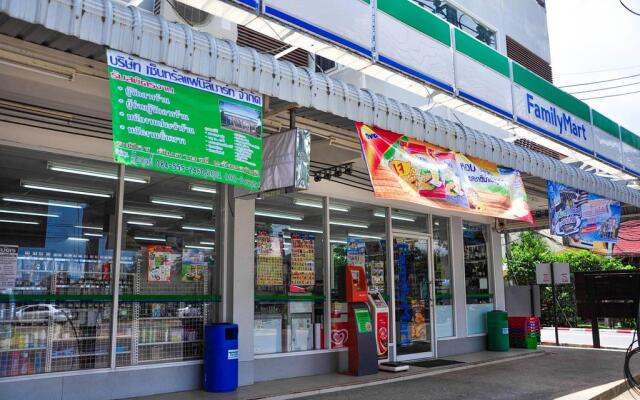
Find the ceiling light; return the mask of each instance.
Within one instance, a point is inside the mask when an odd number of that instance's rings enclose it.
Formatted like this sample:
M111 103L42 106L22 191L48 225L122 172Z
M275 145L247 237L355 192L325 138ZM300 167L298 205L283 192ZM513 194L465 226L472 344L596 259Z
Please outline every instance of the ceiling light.
M258 216L277 218L291 220L301 221L303 218L297 215L288 214L276 212L266 211L255 211L255 215Z
M132 225L147 226L152 226L155 225L151 222L141 221L129 220L125 223Z
M308 233L312 233L323 234L323 231L321 230L311 228L299 227L291 227L291 226L287 229L290 231L301 232Z
M344 221L331 220L330 223L332 225L343 226L348 227L352 227L366 229L370 226L369 225L361 223L356 222Z
M404 215L400 215L392 213L392 214L391 218L395 220L411 222L415 222L416 218L417 217L408 216ZM374 212L374 216L378 217L385 218L386 216L384 212Z
M90 240L88 238L78 237L68 237L67 240L76 241L80 241L85 242Z
M86 232L82 234L85 236L98 237L103 237L103 234L95 233Z
M48 200L42 200L24 197L14 196L6 196L1 199L8 202L14 202L19 203L41 205L52 206L70 208L80 209L84 207L76 203Z
M215 194L217 193L217 189L213 187L202 185L194 184L190 184L189 186L190 190L198 192L202 192L206 193Z
M0 209L0 213L12 214L21 215L26 215L44 217L58 218L59 216L55 214L42 213L32 212L13 210L7 209Z
M209 250L213 250L214 248L210 246L192 245L187 245L183 246L186 248L199 249Z
M13 220L9 219L0 219L0 223L7 223L18 224L35 225L39 225L39 223L34 221Z
M215 242L205 241L200 241L200 244L203 245L207 245L214 246L215 244Z
M105 198L109 198L112 196L112 192L95 189L89 189L71 186L54 184L48 182L26 181L21 181L21 186L27 188L41 190L74 194L82 195Z
M139 210L135 209L124 209L123 212L124 214L137 215L156 217L176 219L183 219L183 216L178 214L152 211Z
M201 231L210 232L215 232L215 228L211 227L202 226L186 225L182 225L182 229L187 230Z
M90 226L78 225L74 225L74 228L83 229L95 230L99 230L102 231L103 229L102 227L96 226Z
M213 206L207 203L199 202L192 202L192 201L176 199L160 197L155 197L151 197L151 203L165 205L189 208L208 210L213 210Z
M155 237L141 236L135 236L134 239L136 240L143 241L162 242L166 242L166 239L164 238Z
M367 238L371 239L382 240L382 237L356 233L348 233L348 236L352 237L361 238Z
M104 169L78 164L71 164L54 162L50 161L47 165L48 169L53 171L62 172L80 175L96 177L116 180L118 179L118 175L116 171L109 171ZM125 175L124 179L126 182L141 183L149 183L150 178L146 176Z
M330 240L330 243L339 244L347 244L347 241L345 240Z
M302 199L294 199L294 205L309 207L323 209L323 203L310 200ZM331 205L330 203L329 208L330 210L342 212L347 212L351 209L349 207L340 205Z

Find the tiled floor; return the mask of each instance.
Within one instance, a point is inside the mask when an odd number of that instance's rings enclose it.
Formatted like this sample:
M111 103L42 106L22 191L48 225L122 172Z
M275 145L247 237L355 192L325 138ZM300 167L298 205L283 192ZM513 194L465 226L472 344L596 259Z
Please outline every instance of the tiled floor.
M348 387L358 387L381 384L387 382L411 379L443 373L449 370L461 370L482 364L498 362L541 354L543 352L520 349L512 349L508 352L482 352L466 354L445 359L460 361L464 363L432 368L411 367L409 371L398 373L380 372L375 375L357 377L338 373L332 374L293 378L256 383L256 384L239 388L236 392L222 394L199 391L182 392L144 397L137 399L154 400L246 400L269 398L278 399L293 398L304 395L316 394L329 390L339 390Z

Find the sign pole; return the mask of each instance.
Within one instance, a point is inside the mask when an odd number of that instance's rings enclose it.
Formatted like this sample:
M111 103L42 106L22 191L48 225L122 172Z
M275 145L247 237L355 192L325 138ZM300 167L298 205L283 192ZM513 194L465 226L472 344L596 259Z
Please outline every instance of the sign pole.
M559 338L557 322L557 298L555 282L554 269L554 263L551 263L550 266L551 283L552 287L553 309L553 320L555 335L556 346L559 346Z

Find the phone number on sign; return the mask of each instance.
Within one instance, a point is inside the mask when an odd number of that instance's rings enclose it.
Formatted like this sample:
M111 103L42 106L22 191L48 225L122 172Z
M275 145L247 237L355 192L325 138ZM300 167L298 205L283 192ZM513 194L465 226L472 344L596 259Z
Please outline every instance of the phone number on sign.
M221 175L220 171L216 171L198 167L194 167L174 162L170 162L162 160L155 160L156 167L165 170L169 170L179 172L182 174L188 174L193 176L197 176L206 177L213 179L220 179Z

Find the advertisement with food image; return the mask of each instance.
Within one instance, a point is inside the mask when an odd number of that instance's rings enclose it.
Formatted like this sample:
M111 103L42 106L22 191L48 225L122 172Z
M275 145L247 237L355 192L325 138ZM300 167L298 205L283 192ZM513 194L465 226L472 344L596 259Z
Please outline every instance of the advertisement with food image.
M375 195L379 198L407 201L433 207L470 212L488 216L522 221L533 223L533 217L527 202L527 195L519 172L514 170L456 152L397 133L359 123L355 123L361 142L363 154L366 161Z

